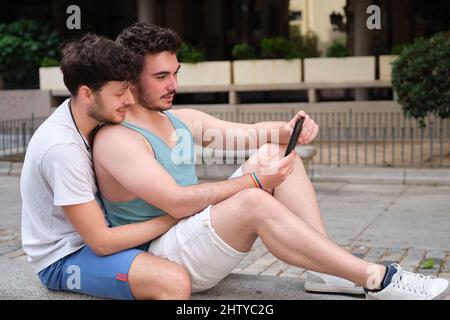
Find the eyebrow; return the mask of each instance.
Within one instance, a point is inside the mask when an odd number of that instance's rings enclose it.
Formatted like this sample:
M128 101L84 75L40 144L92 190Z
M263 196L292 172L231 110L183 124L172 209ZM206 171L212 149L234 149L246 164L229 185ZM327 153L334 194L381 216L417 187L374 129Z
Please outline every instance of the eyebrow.
M169 71L159 71L161 72L154 73L153 76L163 75L167 74L171 74L170 73ZM178 72L181 67L181 65L179 65L176 71L175 72L175 73Z
M129 86L130 85L127 81L125 84L124 82L120 88L122 90L126 90Z

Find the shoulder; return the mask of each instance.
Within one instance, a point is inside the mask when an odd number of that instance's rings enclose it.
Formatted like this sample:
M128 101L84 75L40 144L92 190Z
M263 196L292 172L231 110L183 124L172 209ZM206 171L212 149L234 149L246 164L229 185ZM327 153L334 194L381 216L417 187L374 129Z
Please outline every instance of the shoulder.
M96 149L100 146L109 145L114 145L121 144L125 142L129 142L137 139L141 139L141 135L135 131L128 128L122 125L118 124L106 124L99 128L94 137L94 142Z
M168 111L177 117L178 117L182 120L191 121L197 120L196 119L201 112L194 109L184 108L182 109L172 109Z
M95 135L93 143L93 150L95 151L93 154L95 159L99 159L100 155L104 156L113 154L117 154L117 152L122 152L125 150L133 150L142 149L149 150L149 143L142 135L134 130L118 124L108 124L102 126Z
M88 151L84 148L75 143L58 143L60 144L55 144L48 148L40 162L39 161L40 167L44 172L48 172L59 171L57 172L80 170L84 172L90 172L91 168L91 159Z
M191 131L192 132L194 132L194 124L198 121L203 121L205 113L198 110L185 108L183 109L175 109L168 111L170 112L178 118L185 124L186 124Z

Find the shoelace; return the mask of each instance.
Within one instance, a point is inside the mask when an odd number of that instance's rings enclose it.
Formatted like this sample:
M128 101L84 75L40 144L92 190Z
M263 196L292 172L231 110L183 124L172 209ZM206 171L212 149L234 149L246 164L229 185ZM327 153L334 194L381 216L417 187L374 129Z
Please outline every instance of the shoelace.
M410 291L416 293L414 294L429 295L428 290L430 283L433 278L432 276L426 276L419 274L412 273L404 271L400 271L394 282L394 286L396 286L401 289Z

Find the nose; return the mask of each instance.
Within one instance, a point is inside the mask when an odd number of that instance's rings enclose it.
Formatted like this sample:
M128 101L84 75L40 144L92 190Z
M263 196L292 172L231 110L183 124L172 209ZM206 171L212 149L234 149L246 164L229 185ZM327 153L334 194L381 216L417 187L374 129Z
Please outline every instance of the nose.
M135 100L133 94L131 92L131 88L128 88L126 91L125 96L124 94L125 100L126 101L124 101L126 105L130 105L135 104Z
M178 86L177 79L177 75L175 74L171 76L170 79L168 86L168 91L176 91Z

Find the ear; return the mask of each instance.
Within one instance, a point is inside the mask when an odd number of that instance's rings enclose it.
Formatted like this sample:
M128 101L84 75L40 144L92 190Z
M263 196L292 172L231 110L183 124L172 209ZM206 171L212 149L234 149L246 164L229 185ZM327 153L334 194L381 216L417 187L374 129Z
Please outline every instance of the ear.
M85 85L83 85L79 87L78 92L78 99L79 99L84 103L89 105L92 104L92 101L94 97L93 91L87 86Z

